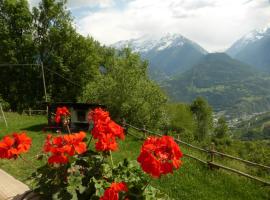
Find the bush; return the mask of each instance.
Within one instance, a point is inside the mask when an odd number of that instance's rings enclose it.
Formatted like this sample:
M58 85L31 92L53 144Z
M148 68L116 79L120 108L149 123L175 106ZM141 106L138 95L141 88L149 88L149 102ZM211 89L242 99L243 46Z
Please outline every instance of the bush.
M175 134L179 135L180 139L189 142L193 141L194 139L195 124L196 124L193 118L193 116L190 110L188 105L184 104L168 104L166 107L167 121L168 121L166 125L165 124L165 128L173 134L175 135Z

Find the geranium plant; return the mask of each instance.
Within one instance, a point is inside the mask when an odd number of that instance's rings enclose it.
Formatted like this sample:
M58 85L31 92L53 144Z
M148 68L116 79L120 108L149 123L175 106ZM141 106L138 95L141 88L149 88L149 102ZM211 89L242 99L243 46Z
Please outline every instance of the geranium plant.
M108 112L100 108L95 109L89 113L88 118L94 125L88 137L86 132L71 133L68 127L70 120L70 113L67 108L57 108L55 120L58 123L62 122L67 128L69 134L60 134L56 136L49 134L46 138L43 148L43 158L46 158L46 164L37 169L32 175L33 185L33 191L39 195L42 199L73 199L112 200L169 199L167 196L151 186L150 182L151 178L158 178L172 172L180 167L181 163L180 159L183 155L179 147L175 142L172 137L168 136L156 137L152 136L146 139L142 146L137 161L132 161L125 159L118 163L114 163L111 152L119 149L117 141L125 139L124 129L112 120ZM16 159L29 150L32 142L30 138L24 133L15 133L11 136L5 136L0 142L0 158L5 159ZM91 142L95 143L93 151L91 148Z

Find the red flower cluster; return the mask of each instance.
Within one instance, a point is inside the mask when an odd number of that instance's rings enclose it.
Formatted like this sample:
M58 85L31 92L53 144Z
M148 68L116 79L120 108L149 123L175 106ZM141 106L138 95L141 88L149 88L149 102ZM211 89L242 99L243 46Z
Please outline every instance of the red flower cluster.
M62 118L66 118L70 116L70 113L68 109L64 106L65 107L58 107L56 111L55 120L56 123L59 124L61 122Z
M0 142L0 158L12 159L12 158L16 159L20 154L25 153L29 150L32 142L32 139L27 136L26 133L22 132L23 133L13 133L12 136L5 136Z
M116 138L118 138L124 140L125 137L123 128L112 120L111 119L108 112L107 112L100 108L95 109L89 113L88 117L89 121L93 119L94 125L94 126L92 130L92 134L94 138L98 140L95 145L97 151L113 151L117 150L118 146L116 142Z
M61 163L65 164L69 161L69 157L74 156L76 153L79 154L86 152L87 148L87 146L85 142L83 142L84 138L86 137L86 133L84 132L79 132L79 133L63 135L62 136L54 137L54 138L50 135L47 136L45 144L43 150L47 153L51 153L51 155L48 160L48 163Z
M181 163L180 159L183 155L179 147L176 142L175 142L171 136L164 136L160 137L149 137L144 143L141 149L141 152L137 160L140 164L143 170L147 173L148 173L154 177L159 177L163 174L172 173L174 168L176 169L180 167Z
M111 188L106 189L103 196L99 199L102 200L118 200L119 198L119 192L127 192L128 190L127 185L125 183L121 182L119 183L112 183L110 187Z

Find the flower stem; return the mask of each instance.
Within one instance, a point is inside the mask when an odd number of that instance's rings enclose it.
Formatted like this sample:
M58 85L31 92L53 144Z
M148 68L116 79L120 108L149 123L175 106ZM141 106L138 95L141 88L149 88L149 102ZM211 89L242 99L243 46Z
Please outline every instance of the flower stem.
M110 158L111 162L113 168L114 166L113 160L112 156L112 152L110 151L109 151L110 155Z
M19 156L22 160L28 164L30 165L28 166L30 166L34 169L36 170L36 168L33 163L34 162L32 162L28 160L27 160L20 155Z
M68 124L67 123L66 127L68 131L69 134L71 134L71 132Z
M91 143L93 136L91 134L91 137L89 141L88 140L87 149L88 149Z
M151 181L151 179L145 186L142 191L144 192L146 188L147 188Z

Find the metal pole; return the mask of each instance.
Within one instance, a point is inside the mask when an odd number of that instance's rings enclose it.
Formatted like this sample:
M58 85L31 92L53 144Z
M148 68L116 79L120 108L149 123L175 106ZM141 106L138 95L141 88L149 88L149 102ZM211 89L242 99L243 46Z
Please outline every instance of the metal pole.
M43 62L41 62L42 73L43 81L44 90L45 98L45 102L48 103L48 101L46 87L46 83L45 79L44 70ZM46 112L48 116L48 104L46 106Z
M7 129L8 127L8 125L3 111L1 103L0 104L0 109L2 113L3 118L6 126Z
M48 102L47 96L46 85L44 71L43 62L41 62L42 73L43 81L44 91L45 97L45 101Z

